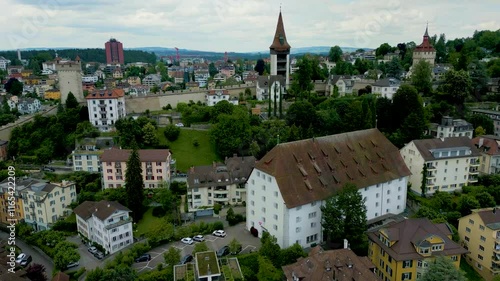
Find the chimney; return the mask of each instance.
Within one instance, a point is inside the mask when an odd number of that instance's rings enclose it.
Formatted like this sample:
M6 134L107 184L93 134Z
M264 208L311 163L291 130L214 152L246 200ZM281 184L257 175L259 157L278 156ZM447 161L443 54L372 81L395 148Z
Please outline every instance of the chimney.
M484 138L480 138L478 144L478 148L481 148L483 146L484 142Z
M110 203L108 201L107 207L109 208L110 207Z
M344 239L344 249L348 249L349 243L348 245L348 240L346 239Z

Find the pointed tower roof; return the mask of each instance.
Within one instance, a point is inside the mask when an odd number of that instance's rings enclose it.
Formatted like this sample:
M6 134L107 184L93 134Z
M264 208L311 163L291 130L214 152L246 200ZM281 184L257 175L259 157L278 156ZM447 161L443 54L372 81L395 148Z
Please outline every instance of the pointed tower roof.
M77 60L77 62L81 60L78 54L75 59L76 62Z
M435 50L431 43L430 44L428 30L428 26L427 24L426 29L423 38L423 39L422 43L415 48L414 52L435 52Z
M425 34L424 32L424 37L429 37L428 30L428 23L426 26Z
M271 46L270 47L271 50L280 51L289 51L291 47L288 43L286 37L283 21L281 12L280 10L278 21L274 38Z

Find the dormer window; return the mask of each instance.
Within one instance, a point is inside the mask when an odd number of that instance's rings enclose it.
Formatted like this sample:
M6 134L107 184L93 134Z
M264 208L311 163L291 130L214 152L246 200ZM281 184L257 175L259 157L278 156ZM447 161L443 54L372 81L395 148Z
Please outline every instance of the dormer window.
M443 249L443 245L441 244L437 245L433 245L432 247L432 251L442 251Z
M420 248L419 251L420 254L428 254L429 252L429 248L427 247L423 248Z

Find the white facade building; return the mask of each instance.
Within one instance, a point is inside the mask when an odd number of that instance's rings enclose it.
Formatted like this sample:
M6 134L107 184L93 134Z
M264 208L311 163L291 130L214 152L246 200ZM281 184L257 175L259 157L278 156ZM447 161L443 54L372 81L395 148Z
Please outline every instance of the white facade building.
M114 146L114 141L112 137L100 137L96 138L85 138L79 141L77 139L75 146L75 150L73 150L71 156L72 156L73 170L75 171L102 172L100 160L100 156L104 151L104 149L108 149Z
M98 76L96 75L86 75L82 76L82 82L85 83L96 83L98 80Z
M406 205L406 186L410 172L404 163L397 148L376 129L365 130L281 144L277 145L258 162L247 182L247 229L256 228L260 237L265 230L275 237L282 248L298 243L305 248L323 241L321 222L321 207L326 199L340 189L347 183L352 183L358 187L361 194L366 199L367 217L370 223L391 215L402 213Z
M466 136L472 139L474 129L472 124L464 120L460 119L454 119L448 116L443 116L441 124L436 125L436 133L434 136L438 138L457 137Z
M81 204L74 209L76 215L77 225L77 229L80 235L102 246L108 254L112 254L120 250L133 243L133 234L132 219L130 216L130 210L117 202L111 201L105 201L103 200L98 202L86 201Z
M0 56L0 69L2 70L6 70L10 63L10 60L3 58L5 57Z
M477 147L481 154L479 171L483 174L500 174L500 137L492 135L483 135L472 139L472 143Z
M452 192L470 184L478 181L477 177L479 172L479 158L480 154L470 138L466 137L451 137L442 139L425 139L412 141L400 150L402 156L412 175L409 178L412 191L418 194L422 194L422 174L425 164L427 169L426 178L426 194L432 194L436 191L447 192Z
M379 96L387 98L391 100L399 88L400 86L400 81L396 79L392 78L385 78L374 83L372 87L372 93L379 95Z
M32 98L21 98L18 103L17 106L19 113L24 114L33 114L41 110L42 106L40 100Z
M91 92L87 97L86 96L90 122L101 131L106 132L111 131L116 121L126 115L125 102L125 94L123 89L111 89L109 90L98 90Z
M238 105L238 99L235 97L231 98L231 97L228 90L218 89L212 89L214 90L209 90L205 97L205 101L208 106L213 106L217 104L219 102L224 100L234 105Z

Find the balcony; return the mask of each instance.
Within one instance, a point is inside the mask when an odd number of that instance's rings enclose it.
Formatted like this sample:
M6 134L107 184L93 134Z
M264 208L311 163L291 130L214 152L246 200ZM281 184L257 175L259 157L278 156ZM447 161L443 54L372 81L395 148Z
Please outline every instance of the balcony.
M132 220L131 216L126 219L120 220L114 223L110 224L106 226L105 225L105 229L109 230L126 224L133 221Z
M217 189L213 191L214 195L214 196L219 195L226 195L230 192L227 190L223 189L217 190Z
M106 104L99 104L98 106L101 108L106 108Z
M115 168L121 168L121 163L115 163Z
M476 167L470 167L469 170L469 174L474 175L475 175L479 174L479 169Z
M427 175L427 179L434 179L436 177L434 173L430 172L428 172Z
M474 175L470 175L468 179L469 184L470 183L474 183L478 182L478 177Z
M480 163L479 160L475 159L471 159L470 162L470 167L479 167Z
M229 200L229 198L227 197L215 197L213 198L214 202L228 202Z
M433 163L428 163L426 164L427 166L427 170L429 171L433 171L437 169L436 167L431 164Z

